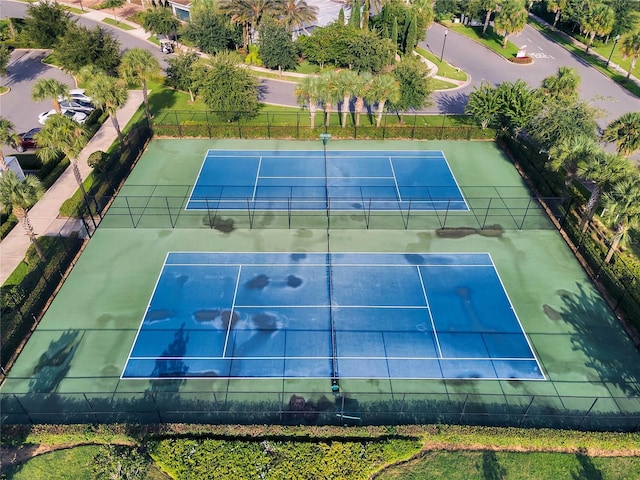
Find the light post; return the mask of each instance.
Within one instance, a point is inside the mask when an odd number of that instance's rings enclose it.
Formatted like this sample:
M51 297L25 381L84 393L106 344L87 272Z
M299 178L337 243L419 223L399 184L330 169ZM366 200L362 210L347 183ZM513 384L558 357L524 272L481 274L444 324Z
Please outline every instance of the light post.
M614 38L614 43L611 51L606 64L606 68L608 68L611 59L617 43L620 38L620 35L616 35Z
M448 33L448 29L445 29L442 50L440 58L440 62L442 62L446 43L446 41Z

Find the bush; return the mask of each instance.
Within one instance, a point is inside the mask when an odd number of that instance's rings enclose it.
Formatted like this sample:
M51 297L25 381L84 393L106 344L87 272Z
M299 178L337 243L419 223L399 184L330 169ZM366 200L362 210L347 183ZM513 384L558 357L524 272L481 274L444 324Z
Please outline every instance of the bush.
M530 57L526 56L524 57L513 57L509 58L509 61L516 64L529 64L533 63L533 59Z
M98 174L102 173L106 164L107 164L109 160L109 156L106 152L100 151L95 151L88 156L87 163L89 167L90 167Z

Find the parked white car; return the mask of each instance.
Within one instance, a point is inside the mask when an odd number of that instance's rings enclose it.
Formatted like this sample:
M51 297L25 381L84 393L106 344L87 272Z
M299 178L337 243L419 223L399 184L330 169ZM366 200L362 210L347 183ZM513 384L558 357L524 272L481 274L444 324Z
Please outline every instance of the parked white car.
M94 106L88 103L73 101L60 101L59 103L61 108L64 110L68 110L90 114L95 108Z
M63 109L61 113L64 115L81 124L85 122L87 118L87 114L82 112L77 112L70 110L65 110ZM43 125L44 125L50 116L57 114L56 109L51 110L46 112L41 113L38 117L38 122Z
M68 97L59 96L59 101L66 101L64 100L73 101L77 101L87 103L92 103L92 99L86 95L84 89L70 89Z

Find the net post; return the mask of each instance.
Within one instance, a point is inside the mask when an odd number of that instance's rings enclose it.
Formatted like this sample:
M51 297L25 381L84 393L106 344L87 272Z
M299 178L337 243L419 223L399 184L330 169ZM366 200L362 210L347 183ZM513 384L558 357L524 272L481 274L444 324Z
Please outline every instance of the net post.
M532 396L530 401L525 410L521 418L518 423L518 427L520 427L527 417L530 409L536 397L534 396Z
M596 397L593 402L589 409L587 411L583 416L583 417L578 426L579 430L580 429L587 418L596 404L599 398L600 397Z
M491 206L492 200L492 196L489 200L483 221L483 223L481 229L484 230Z
M173 230L175 228L175 224L174 224L168 200L168 197L165 196L165 202L167 207L167 211L170 219L170 222Z

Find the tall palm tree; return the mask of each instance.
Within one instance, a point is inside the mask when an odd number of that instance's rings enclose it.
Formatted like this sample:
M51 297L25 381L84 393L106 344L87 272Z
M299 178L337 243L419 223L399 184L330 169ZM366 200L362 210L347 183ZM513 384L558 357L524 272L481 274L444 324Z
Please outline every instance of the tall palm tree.
M556 74L545 78L542 83L541 90L546 96L553 100L566 100L570 101L578 98L578 94L577 90L580 83L580 77L575 69L570 67L560 66Z
M589 198L585 207L585 211L582 217L580 225L580 229L584 232L587 228L587 224L592 218L604 192L609 190L615 184L631 174L634 168L630 161L622 156L606 152L601 149L592 158L584 159L578 163L577 173L580 177L592 182L592 186Z
M502 47L506 48L508 41L510 35L520 33L526 25L528 17L528 12L524 7L521 0L503 0L500 9L496 15L494 22L494 28L497 33L503 36L503 42Z
M38 80L37 80L32 89L32 98L37 101L48 99L51 99L53 103L53 108L59 113L61 113L61 109L59 101L59 97L68 97L69 93L69 87L63 83L53 78L43 78Z
M158 61L149 50L138 48L133 48L126 51L122 56L119 72L122 78L130 84L140 82L142 88L146 117L151 118L148 96L147 81L160 78L162 71L161 67Z
M566 137L548 151L551 159L550 168L554 171L558 172L564 169L566 173L562 195L566 200L569 190L575 179L577 174L578 164L587 162L598 152L598 146L592 139L582 136Z
M500 2L499 0L481 0L480 6L486 13L482 31L482 35L484 36L488 27L491 15L499 6Z
M581 29L588 39L586 51L588 53L596 35L603 36L611 32L616 20L615 13L613 9L607 5L601 3L597 3L593 5L587 3L585 10L580 19Z
M628 57L631 58L631 62L626 78L630 78L632 70L633 70L636 64L637 60L640 55L640 29L639 31L624 37L621 43L620 50L624 57Z
M350 109L350 102L351 98L354 93L354 87L358 79L358 75L355 71L345 69L337 72L334 77L334 85L337 95L342 97L342 128L345 128L347 119Z
M633 177L625 179L615 185L612 190L604 195L604 210L603 219L613 228L613 237L611 245L605 259L605 264L610 261L614 253L620 245L625 243L628 238L629 231L640 226L640 177L637 173Z
M44 189L38 178L33 175L27 175L24 181L19 180L14 171L5 171L0 177L0 205L7 211L13 213L23 226L41 261L47 261L46 257L38 241L32 225L28 216L28 211L43 195Z
M555 14L554 18L553 27L555 27L561 16L561 15L567 7L569 0L547 0L546 5L547 11L552 12Z
M116 131L121 146L124 146L124 140L119 123L117 119L117 111L127 103L129 92L125 83L121 80L102 73L93 77L89 82L86 88L87 92L91 97L95 105L100 108L108 114Z
M356 98L354 105L355 117L355 124L358 128L360 121L360 117L365 105L365 99L373 77L370 73L366 72L358 74L353 83L353 93Z
M14 146L20 141L20 137L18 135L15 131L14 126L10 121L0 116L0 145L7 145ZM2 149L0 149L0 170L4 171L8 170L8 166L5 159Z
M606 142L617 143L617 152L624 155L630 155L640 148L640 112L635 111L624 114L609 124L605 130L603 138Z
M230 15L233 23L244 25L242 30L246 29L248 40L252 44L254 34L262 25L265 18L277 18L282 12L283 4L283 0L220 0L218 7L221 12Z
M305 0L285 0L283 4L283 11L280 20L287 30L288 32L293 33L296 29L300 29L307 34L306 26L312 25L317 21L318 13L318 7L309 5Z
M61 153L67 156L70 162L74 176L86 200L87 196L77 162L77 158L88 142L89 138L88 134L84 127L68 117L61 115L53 115L36 135L36 139L40 148L37 154L43 161L49 161L56 157Z
M315 118L320 97L320 81L318 77L309 75L303 78L298 84L294 92L299 103L307 107L309 111L311 128L315 128Z
M325 116L325 120L324 124L326 128L330 126L330 116L332 111L333 105L340 100L336 82L336 74L333 72L328 72L323 74L319 78L319 84L320 102L323 104Z
M390 74L384 74L373 77L365 98L372 105L377 102L376 127L380 127L385 105L388 100L393 103L400 100L400 86L397 80Z

